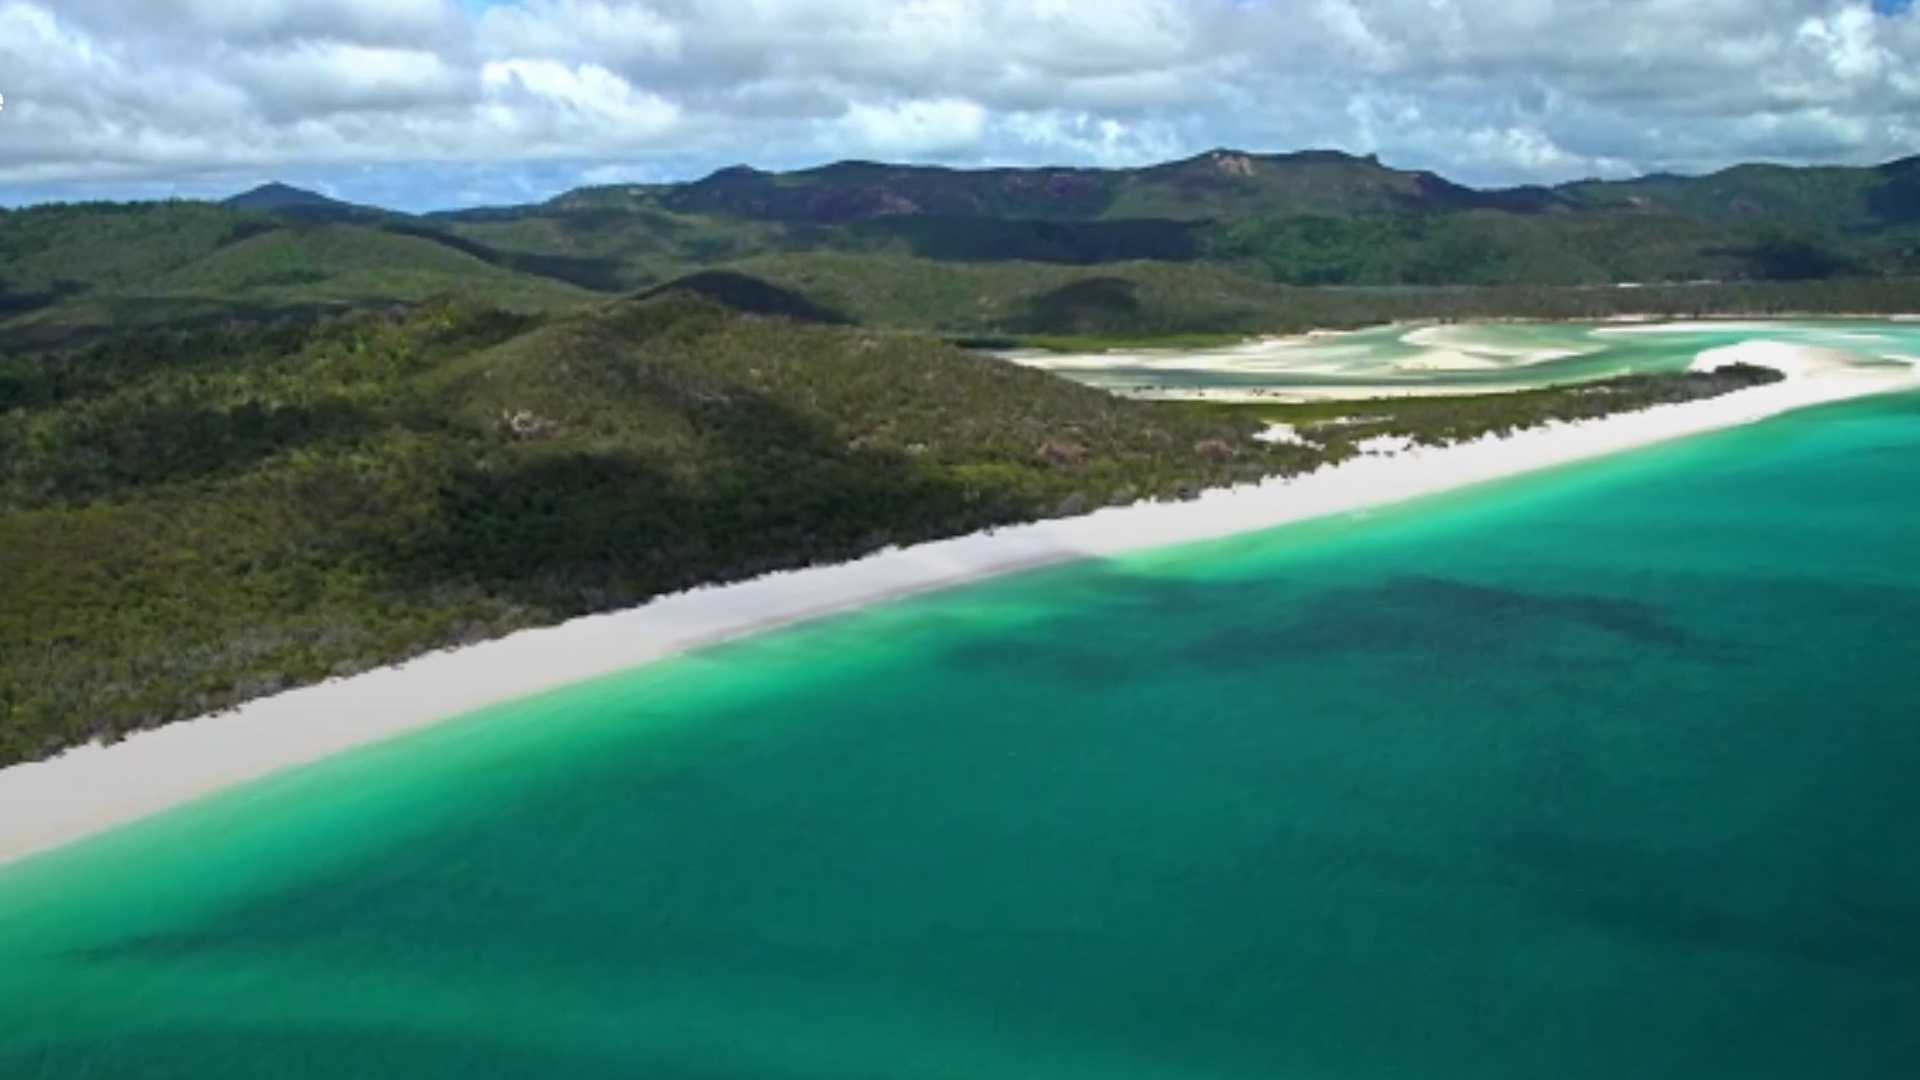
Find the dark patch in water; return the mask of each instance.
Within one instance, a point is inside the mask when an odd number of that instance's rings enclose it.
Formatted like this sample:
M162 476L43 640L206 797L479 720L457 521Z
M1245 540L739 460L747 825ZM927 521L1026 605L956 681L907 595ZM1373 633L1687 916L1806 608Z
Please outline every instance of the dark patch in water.
M1920 974L1920 884L1899 881L1871 867L1845 863L1787 875L1795 887L1785 896L1767 894L1782 876L1761 857L1726 849L1703 851L1661 850L1627 841L1584 837L1543 830L1522 830L1501 835L1489 843L1494 854L1519 872L1516 885L1570 916L1661 949L1721 950L1784 957L1798 962L1891 974L1906 979Z
M155 1080L200 1075L209 1061L220 1063L220 1075L270 1077L280 1080L335 1080L342 1077L531 1077L564 1075L575 1080L613 1080L637 1076L671 1077L675 1080L739 1080L740 1071L676 1060L657 1060L651 1064L584 1048L561 1050L550 1044L518 1045L502 1031L487 1038L470 1026L457 1034L345 1025L329 1031L317 1020L312 1029L263 1026L248 1020L229 1027L178 1025L159 1032L111 1033L81 1041L56 1042L0 1055L0 1076L95 1076L129 1080Z
M1124 681L1172 664L1233 671L1348 654L1373 657L1392 652L1414 660L1449 664L1523 653L1536 654L1538 663L1555 664L1554 643L1568 630L1599 632L1699 663L1735 663L1747 653L1687 631L1662 605L1608 596L1524 590L1411 574L1356 588L1317 591L1285 579L1194 582L1175 579L1117 579L1107 584L1112 594L1093 607L1022 632L969 642L947 652L947 662L966 667L1028 670L1080 681ZM1116 639L1110 627L1117 622L1140 626L1139 638Z
M1397 649L1444 655L1467 653L1483 656L1487 649L1535 646L1543 642L1539 635L1570 627L1594 630L1664 649L1683 650L1695 644L1692 637L1661 606L1641 601L1580 594L1538 592L1421 576L1401 576L1368 587L1331 591L1310 596L1288 625L1261 634L1264 643L1300 652L1327 653Z

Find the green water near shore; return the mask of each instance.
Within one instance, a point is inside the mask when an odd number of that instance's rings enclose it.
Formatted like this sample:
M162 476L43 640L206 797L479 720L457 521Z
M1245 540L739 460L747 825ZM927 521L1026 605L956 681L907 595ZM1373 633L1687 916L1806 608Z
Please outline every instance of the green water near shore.
M1631 1078L1886 1080L1920 1073L1920 395L1855 403L1351 519L1022 575L753 639L352 753L0 871L0 1078L648 1078L659 1080L1132 1080L1611 1080Z

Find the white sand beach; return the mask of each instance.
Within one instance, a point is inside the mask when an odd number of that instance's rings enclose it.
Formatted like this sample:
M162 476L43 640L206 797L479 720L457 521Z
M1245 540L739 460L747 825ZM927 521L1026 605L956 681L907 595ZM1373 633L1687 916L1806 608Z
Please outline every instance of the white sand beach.
M1367 385L1333 382L1320 386L1291 385L1284 387L1257 387L1246 389L1227 387L1160 389L1137 391L1109 387L1102 383L1091 383L1139 400L1206 402L1218 404L1287 404L1378 401L1398 398L1467 397L1492 393L1519 392L1537 388L1538 384L1520 381L1487 381L1466 385L1415 383L1401 386ZM1443 371L1456 373L1464 369L1455 367L1446 369L1402 368L1397 374L1430 374Z
M115 745L81 747L54 759L0 770L0 864L246 781L455 717L481 707L631 668L718 641L884 600L1046 564L1221 537L1380 505L1759 420L1807 406L1920 385L1920 368L1862 368L1792 345L1760 341L1715 351L1698 362L1705 367L1744 359L1784 369L1787 381L1716 398L1572 424L1553 424L1506 437L1364 457L1298 477L1209 492L1191 502L1138 504L879 553L852 563L787 573L665 597L634 609L576 620L261 699L230 712L139 733Z

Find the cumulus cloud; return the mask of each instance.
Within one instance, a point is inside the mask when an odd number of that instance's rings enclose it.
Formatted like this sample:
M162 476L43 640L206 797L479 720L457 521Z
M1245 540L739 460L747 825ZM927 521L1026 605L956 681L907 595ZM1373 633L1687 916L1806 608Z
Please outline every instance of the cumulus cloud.
M979 144L987 129L988 110L976 103L955 97L877 105L854 103L844 118L848 137L857 148L882 157L922 156L971 150Z
M987 163L1133 163L1228 146L1262 151L1334 146L1488 185L1671 169L1697 171L1745 159L1874 161L1910 153L1920 118L1920 19L1883 0L1085 0L278 0L0 0L0 193L188 186L238 174L331 175L345 189L384 185L352 170L413 170L431 192L477 193L604 176L667 178L741 161L774 168L854 156Z
M487 94L481 115L501 132L520 140L520 153L539 154L547 150L563 151L586 146L617 150L633 143L646 144L673 130L680 112L675 104L656 94L640 90L606 68L595 64L570 65L550 60L507 60L486 63L481 70L481 82Z
M62 17L101 36L135 42L184 38L217 43L252 43L303 38L329 37L369 44L421 43L460 28L460 8L449 0L61 0L56 4L49 1L41 6L61 11Z
M473 93L473 77L424 49L369 46L331 41L305 41L293 45L245 52L234 58L226 68L235 86L244 91L269 123L296 123L305 118L357 111L398 112L429 109L469 100Z

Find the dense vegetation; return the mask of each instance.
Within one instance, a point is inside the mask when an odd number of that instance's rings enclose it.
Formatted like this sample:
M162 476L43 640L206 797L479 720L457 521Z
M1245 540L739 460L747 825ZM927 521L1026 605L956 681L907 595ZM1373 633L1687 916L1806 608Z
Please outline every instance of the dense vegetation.
M943 264L1021 262L1087 266L1133 261L1209 264L1272 283L1307 285L1576 285L1724 280L1793 280L1920 273L1920 157L1872 169L1794 169L1748 166L1701 178L1655 177L1637 181L1484 191L1462 187L1432 174L1391 169L1375 159L1323 152L1268 156L1218 151L1187 160L1134 170L1011 169L957 170L848 162L784 175L732 168L691 184L594 188L568 193L543 206L440 216L443 227L506 249L587 256L611 262L683 259L704 241L703 264L780 253L833 251L906 256Z
M0 762L36 755L77 739L165 721L271 690L448 644L634 601L659 592L1148 495L1169 495L1312 464L1307 452L1254 442L1259 420L1130 402L929 340L742 315L680 291L569 316L537 317L453 304L123 337L76 349L8 354L0 364Z
M1490 398L1358 407L1310 447L1260 443L1261 410L1126 401L941 342L1076 346L1112 339L1192 339L1415 319L1911 311L1917 295L1915 169L1738 172L1707 178L1483 193L1343 155L1213 155L1150 169L949 171L851 163L784 177L733 169L690 185L583 189L542 205L413 217L271 185L221 206L185 202L48 206L0 212L0 764L213 709L276 689L679 589L990 526L1310 468L1348 455L1367 434L1398 432L1433 441L1730 390L1765 373L1656 377Z
M75 348L19 351L0 358L0 763L38 756L77 741L186 717L280 688L680 589L1006 523L1303 470L1350 454L1359 430L1317 449L1255 441L1267 420L1257 411L1124 400L926 338L745 314L680 289L567 315L534 315L454 302L127 335ZM1730 389L1739 373L1711 382L1653 378L1617 392L1451 404L1430 418L1433 433L1454 434Z
M1691 318L1712 315L1855 314L1920 310L1920 278L1840 279L1812 282L1733 282L1623 288L1528 286L1367 289L1308 288L1272 285L1210 266L1128 262L1089 269L1026 263L1002 263L953 267L894 257L816 254L765 257L733 264L729 272L757 280L847 322L904 329L927 329L980 345L1053 344L1072 349L1118 340L1235 338L1258 333L1296 333L1314 329L1351 329L1398 320L1595 319L1632 315Z

